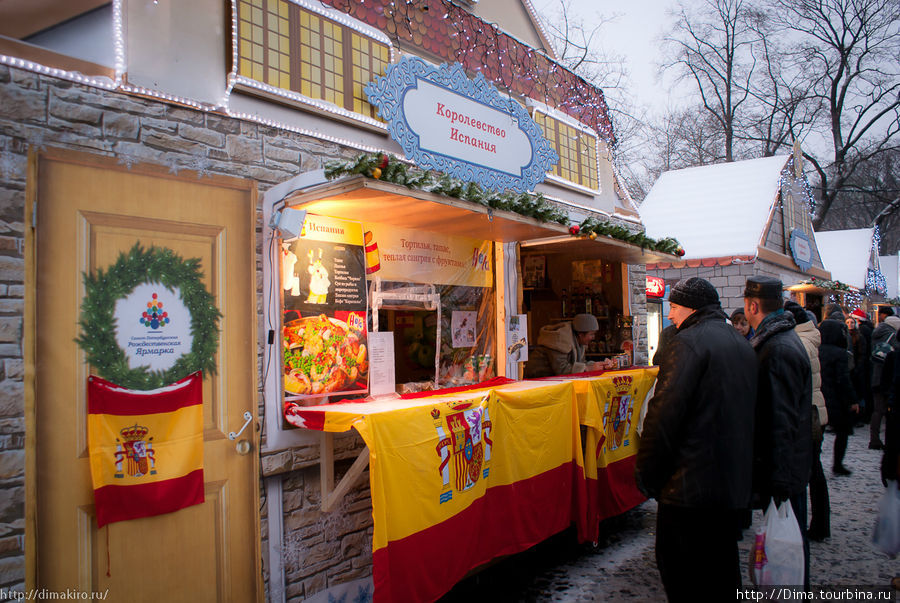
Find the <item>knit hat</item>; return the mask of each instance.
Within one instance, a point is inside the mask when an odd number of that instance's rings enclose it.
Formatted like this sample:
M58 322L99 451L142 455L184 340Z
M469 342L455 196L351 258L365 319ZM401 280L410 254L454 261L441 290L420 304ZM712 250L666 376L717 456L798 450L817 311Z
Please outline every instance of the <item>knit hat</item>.
M894 329L896 331L900 332L900 317L894 316L893 315L887 317L884 322Z
M737 319L739 317L746 319L745 312L743 308L739 308L735 310L734 310L730 316L730 319L733 324Z
M796 324L802 324L810 320L806 310L796 302L791 300L785 302L784 309L789 312L794 316Z
M576 332L590 332L599 330L599 325L596 317L591 314L581 313L583 314L578 314L573 317L573 327Z
M745 285L744 297L750 297L762 299L781 299L783 295L783 283L778 279L768 276L758 275L749 277L748 278Z
M867 314L860 308L856 308L851 312L850 316L857 319L862 320L868 320Z
M697 277L693 277L680 280L671 290L669 296L669 302L692 309L697 309L707 305L719 303L719 296L714 286L707 280Z

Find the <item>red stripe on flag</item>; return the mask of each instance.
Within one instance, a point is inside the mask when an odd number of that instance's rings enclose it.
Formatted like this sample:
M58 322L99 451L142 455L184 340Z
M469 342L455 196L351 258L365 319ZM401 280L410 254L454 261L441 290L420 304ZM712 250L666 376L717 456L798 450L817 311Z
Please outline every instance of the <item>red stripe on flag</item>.
M464 510L445 521L397 541L393 541L373 554L374 597L376 601L428 601L437 599L448 591L471 570L497 557L522 551L567 528L575 519L574 480L582 480L582 469L574 462L570 462L531 478L508 485L488 488L485 494Z
M94 490L98 528L102 528L104 524L172 512L188 506L204 503L203 469L198 469L181 477L150 483L124 486L108 485Z
M597 519L602 520L623 513L647 500L637 487L634 476L636 460L636 453L625 458L610 464L604 468L598 468L598 480L588 480L588 490L594 492L596 497L589 508L597 508Z
M199 370L169 386L155 390L141 391L124 389L113 383L93 375L88 378L88 412L94 414L127 415L140 415L171 412L187 406L202 404L202 377Z

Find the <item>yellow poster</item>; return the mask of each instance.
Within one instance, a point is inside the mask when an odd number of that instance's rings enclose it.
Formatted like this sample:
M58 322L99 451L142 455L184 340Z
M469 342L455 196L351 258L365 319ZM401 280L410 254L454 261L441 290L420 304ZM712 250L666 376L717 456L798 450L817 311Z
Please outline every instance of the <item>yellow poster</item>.
M367 278L371 280L377 277L387 281L491 287L493 282L493 259L491 241L444 235L440 233L407 229L376 223L364 223L366 244Z

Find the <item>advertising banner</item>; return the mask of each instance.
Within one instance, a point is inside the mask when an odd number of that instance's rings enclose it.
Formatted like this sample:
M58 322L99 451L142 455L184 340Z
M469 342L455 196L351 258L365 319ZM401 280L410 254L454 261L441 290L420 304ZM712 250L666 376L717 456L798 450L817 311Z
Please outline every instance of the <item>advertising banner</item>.
M365 273L366 267L363 230L360 223L307 214L302 233L294 241L282 243L283 332L284 374L283 381L286 400L318 399L332 393L350 394L367 392L368 387L368 362L366 344L366 321L367 303Z
M435 232L426 232L375 223L366 223L367 248L377 249L377 258L370 257L368 279L379 277L383 280L388 281L491 287L493 283L493 264L490 241L445 235Z

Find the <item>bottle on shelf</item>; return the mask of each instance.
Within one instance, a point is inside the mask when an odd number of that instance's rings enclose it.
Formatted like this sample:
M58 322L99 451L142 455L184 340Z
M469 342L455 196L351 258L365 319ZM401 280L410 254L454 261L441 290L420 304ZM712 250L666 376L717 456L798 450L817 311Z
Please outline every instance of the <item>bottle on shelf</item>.
M568 312L569 310L568 306L569 302L568 301L567 290L563 287L561 297L561 316L564 318L568 316Z
M588 314L593 314L593 293L589 287L586 290L584 298L584 312Z

